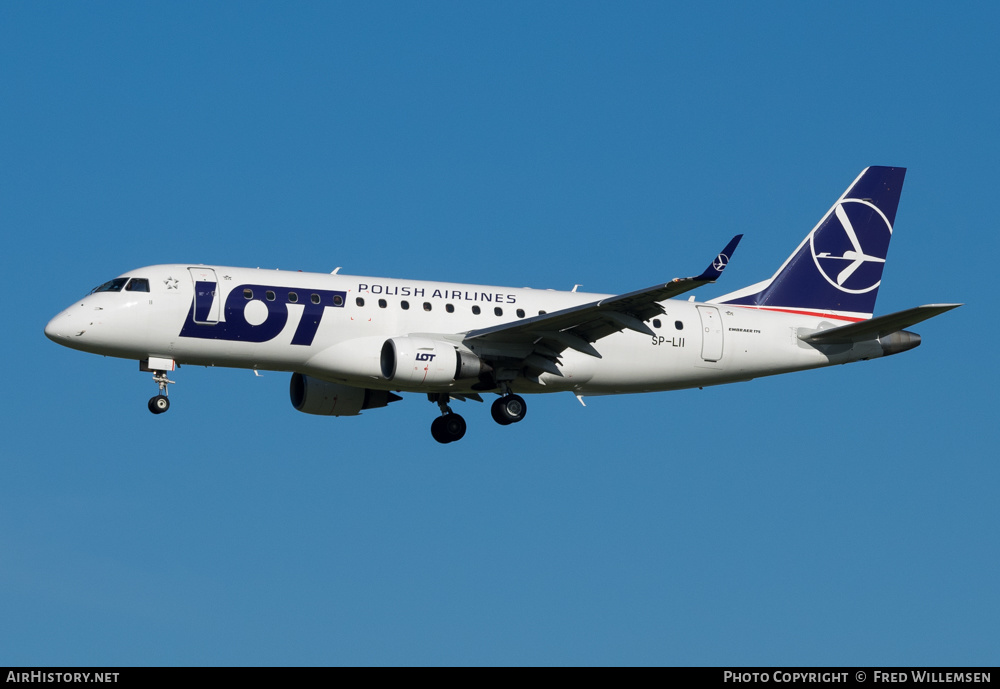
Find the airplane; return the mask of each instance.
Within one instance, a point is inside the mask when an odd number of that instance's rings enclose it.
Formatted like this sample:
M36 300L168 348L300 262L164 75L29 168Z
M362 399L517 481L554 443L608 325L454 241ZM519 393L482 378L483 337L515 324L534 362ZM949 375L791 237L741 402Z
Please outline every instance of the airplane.
M665 391L709 386L893 355L919 346L920 336L904 329L962 305L953 303L925 305L873 318L873 314L906 169L874 166L864 169L770 279L705 302L675 297L718 280L743 236L736 235L700 274L617 295L356 276L298 272L181 263L138 268L102 284L47 323L45 335L60 345L96 354L139 360L140 371L151 372L160 392L148 401L149 411L160 415L169 408L168 375L182 364L291 372L290 399L295 410L315 415L352 416L403 399L396 393L423 393L440 408L430 432L440 444L462 439L467 422L450 408L451 400L483 401L482 393L497 394L490 415L503 426L525 419L525 394L571 391L583 405L585 396Z

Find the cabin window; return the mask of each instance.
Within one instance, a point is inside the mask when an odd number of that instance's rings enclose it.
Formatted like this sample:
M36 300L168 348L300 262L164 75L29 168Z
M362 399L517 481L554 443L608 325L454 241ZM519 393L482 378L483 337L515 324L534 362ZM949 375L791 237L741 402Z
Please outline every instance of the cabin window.
M379 308L383 308L383 309L387 307L387 301L384 299L380 299L379 298L378 303Z
M344 299L341 295L337 294L333 298L333 302L334 306L340 307L344 305ZM317 301L314 303L318 303L318 299Z
M310 298L310 299L313 304L319 304L320 302L320 296L317 294L313 293Z
M683 330L684 326L683 322L678 320L679 321L675 321L675 328L678 330Z
M503 315L503 311L501 307L494 307L494 312L496 316L501 316Z
M269 290L265 292L265 297L267 301L274 301L276 297L275 293L276 292Z
M364 299L361 297L357 297L356 300L356 305L359 307L363 307L365 303Z
M547 312L544 310L539 310L538 313L538 315L545 315Z
M124 286L129 279L130 278L125 277L123 278L116 278L101 285L94 288L91 292L91 294L102 292L120 292Z
M409 308L409 302L405 300L404 300L400 302L400 305L403 310L408 310Z
M520 318L524 318L525 314L524 310L520 308L516 310L516 315Z
M658 329L661 328L661 321L658 319L654 319L652 322L653 327Z
M253 293L252 289L243 289L243 295L245 299L250 300L253 298Z
M428 312L432 310L432 305L428 302L424 302L423 305L423 310Z
M453 304L446 304L445 309L446 307L446 312L450 313L454 313L455 308Z
M288 295L288 301L291 303L297 303L298 299L297 293L293 292L289 292Z
M473 305L472 308L472 313L475 315L479 315L481 312L481 308L477 305Z

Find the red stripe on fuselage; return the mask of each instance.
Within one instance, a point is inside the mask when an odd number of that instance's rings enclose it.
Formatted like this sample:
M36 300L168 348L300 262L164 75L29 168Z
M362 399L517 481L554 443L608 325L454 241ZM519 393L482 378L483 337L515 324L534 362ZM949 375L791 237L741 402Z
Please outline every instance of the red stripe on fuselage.
M789 309L761 307L746 306L731 304L726 304L729 306L737 306L740 308L747 308L757 310L765 310L783 313L788 313L840 320L851 322L861 322L869 319L860 317L853 317L836 314Z

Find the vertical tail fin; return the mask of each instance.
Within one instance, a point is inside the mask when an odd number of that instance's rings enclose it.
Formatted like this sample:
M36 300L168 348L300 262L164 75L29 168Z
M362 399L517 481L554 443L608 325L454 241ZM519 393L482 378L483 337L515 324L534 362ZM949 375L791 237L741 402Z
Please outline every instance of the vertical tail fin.
M810 313L854 321L871 319L886 258L906 168L872 166L864 170L770 279L716 299L711 302L775 310Z

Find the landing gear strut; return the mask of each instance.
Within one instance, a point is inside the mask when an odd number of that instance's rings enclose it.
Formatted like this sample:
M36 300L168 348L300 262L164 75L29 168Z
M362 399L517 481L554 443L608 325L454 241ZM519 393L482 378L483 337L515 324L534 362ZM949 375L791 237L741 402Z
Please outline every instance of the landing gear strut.
M434 439L440 443L445 444L459 440L466 434L466 422L462 416L451 411L448 402L449 396L446 392L437 394L429 394L430 401L437 402L442 415L435 419L431 426L431 432Z
M525 417L526 411L526 404L523 398L513 393L508 393L494 401L491 407L491 415L496 422L501 425L507 425L521 421Z
M149 410L154 414L161 414L167 411L170 405L167 393L167 385L175 382L168 379L165 371L157 370L153 372L153 379L158 385L160 393L149 400L148 405Z

